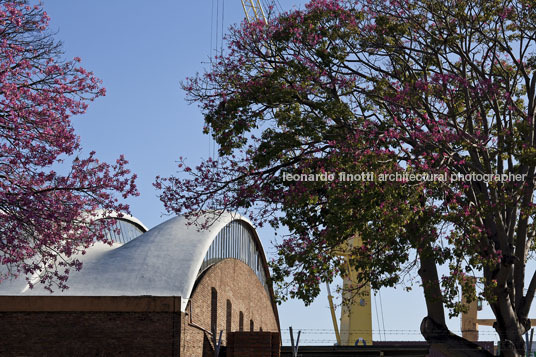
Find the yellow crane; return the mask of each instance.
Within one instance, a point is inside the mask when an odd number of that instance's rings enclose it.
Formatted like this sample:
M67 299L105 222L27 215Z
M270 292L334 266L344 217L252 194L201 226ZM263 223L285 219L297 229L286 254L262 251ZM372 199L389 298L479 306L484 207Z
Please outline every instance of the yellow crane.
M241 0L244 12L245 12L246 20L250 22L261 20L266 23L267 22L264 11L261 5L260 0Z
M333 298L328 286L328 298L338 345L355 345L359 343L368 345L372 345L372 323L371 300L371 290L369 285L362 288L352 300L352 305L341 307L340 328L340 332L337 324L335 310L333 303ZM247 22L260 21L267 22L260 0L241 0ZM348 269L349 275L343 278L343 302L349 298L350 285L355 281L356 270L350 267ZM351 247L361 243L361 239L356 236L347 244ZM343 251L341 254L347 256Z
M340 329L337 325L335 318L335 312L330 291L328 290L328 297L338 345L372 345L372 321L371 298L371 291L369 283L356 292L352 291L351 285L355 284L356 280L357 272L349 263L349 256L348 251L354 247L361 245L361 240L357 234L351 239L335 254L344 256L348 265L347 270L347 275L343 277L343 282L342 297L343 301L351 301L349 305L343 304L341 308Z

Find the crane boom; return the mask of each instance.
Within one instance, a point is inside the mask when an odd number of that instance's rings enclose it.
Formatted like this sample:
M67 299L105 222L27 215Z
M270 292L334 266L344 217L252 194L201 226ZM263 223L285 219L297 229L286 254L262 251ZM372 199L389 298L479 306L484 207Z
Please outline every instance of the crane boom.
M260 0L241 0L246 17L247 22L260 21L267 22L263 9L261 5Z

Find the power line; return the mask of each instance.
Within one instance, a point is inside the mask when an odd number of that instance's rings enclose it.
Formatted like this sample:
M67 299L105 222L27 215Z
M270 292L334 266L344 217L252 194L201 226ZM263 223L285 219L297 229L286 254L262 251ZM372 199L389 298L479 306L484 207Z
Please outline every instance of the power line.
M213 44L214 28L214 1L216 0L212 0L211 7L211 19L210 40L209 59L209 63L212 63L214 50ZM213 141L212 136L212 130L209 126L208 139L208 154L209 158L211 157L212 149L212 145ZM217 42L217 37L216 40Z
M379 327L380 325L380 323L378 311L378 306L376 296L376 294L374 294L374 303L376 315L376 319L378 324ZM379 335L380 337L380 341L381 339L381 334Z
M279 12L282 13L284 11L283 8L280 3L279 0L275 0L275 2L279 8Z
M383 307L381 295L381 291L379 291L379 296L380 304L382 319L382 327L384 331L384 339L385 337L385 323Z
M222 15L221 28L221 32L220 51L220 56L223 56L224 38L224 29L225 11L225 0L222 0Z
M216 31L215 35L216 41L216 47L215 45L216 51L216 56L218 55L218 51L219 47L218 43L219 37L219 3L221 3L217 0L216 1L216 5L217 3L216 10Z
M214 19L214 0L212 0L211 11L211 22L210 37L210 41L209 58L212 59L213 45L212 39L214 31L213 29Z

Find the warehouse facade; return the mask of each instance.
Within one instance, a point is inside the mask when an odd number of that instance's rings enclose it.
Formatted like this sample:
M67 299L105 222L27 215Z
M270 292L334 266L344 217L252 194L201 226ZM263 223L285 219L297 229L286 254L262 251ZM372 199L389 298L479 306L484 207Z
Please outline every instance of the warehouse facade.
M40 288L28 289L24 279L3 282L0 286L0 317L4 323L0 326L0 354L5 355L86 355L110 355L114 354L137 355L213 356L218 346L224 346L234 331L262 331L261 336L274 336L270 341L278 342L279 322L264 251L255 230L249 222L240 216L221 212L216 216L202 216L199 221L213 220L209 228L201 230L183 217L173 218L123 244L106 245L98 242L83 257L83 270L71 274L68 290L51 294Z

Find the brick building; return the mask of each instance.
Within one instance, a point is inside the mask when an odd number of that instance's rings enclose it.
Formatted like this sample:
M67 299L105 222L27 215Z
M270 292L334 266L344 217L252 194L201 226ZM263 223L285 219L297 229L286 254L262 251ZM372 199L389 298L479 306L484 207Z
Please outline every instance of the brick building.
M110 355L147 356L214 356L214 350L219 344L224 350L228 340L238 346L243 335L237 332L263 331L255 336L274 351L279 349L279 321L271 287L268 282L269 272L260 240L251 224L238 215L224 213L214 217L202 217L216 220L209 229L201 230L183 217L177 217L169 220L135 238L125 239L126 243L114 243L111 247L97 242L82 258L85 267L79 272L73 272L68 282L69 289L51 294L38 286L28 290L25 278L0 283L0 355L49 356L87 355L98 356Z

